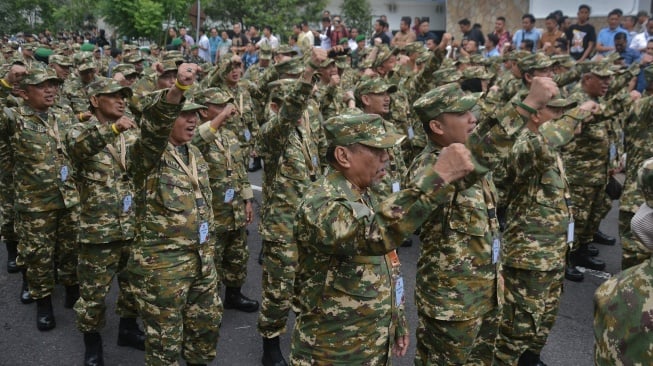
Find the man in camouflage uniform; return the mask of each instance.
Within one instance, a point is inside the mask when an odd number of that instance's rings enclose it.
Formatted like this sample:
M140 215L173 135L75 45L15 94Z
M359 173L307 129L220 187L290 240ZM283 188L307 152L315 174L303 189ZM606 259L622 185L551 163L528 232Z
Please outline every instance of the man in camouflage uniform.
M317 89L315 97L320 107L320 112L325 120L340 114L346 107L345 93L340 86L341 82L335 62L335 59L329 57L325 61L318 65L311 65L318 68L316 74L318 81L316 85ZM349 100L351 95L347 95Z
M624 121L624 144L627 161L625 172L626 176L623 193L620 200L619 215L619 231L621 236L622 254L622 270L632 267L651 257L651 253L642 246L638 239L634 237L630 229L630 223L643 200L641 193L637 188L636 181L637 171L644 159L653 156L653 125L653 97L650 93L653 89L653 66L648 66L643 70L647 83L646 95L634 103Z
M653 335L650 315L653 311L651 300L653 296L653 262L650 258L645 260L640 264L625 270L621 273L607 280L597 288L594 297L595 306L594 317L594 334L595 340L594 361L597 366L628 365L644 365L649 364L653 358ZM634 233L649 251L653 251L653 159L648 159L641 166L638 175L638 186L643 194L644 202L632 221L632 229Z
M540 353L545 344L557 313L562 290L562 284L568 246L573 238L567 237L570 222L573 222L573 205L561 157L557 149L571 141L578 126L591 116L592 111L598 110L598 104L592 101L585 102L582 106L572 109L576 104L573 100L560 98L549 101L545 107L530 115L526 128L521 133L506 160L508 174L515 189L510 192L507 224L503 233L502 270L506 293L501 326L496 346L498 363L506 365L536 365L541 362Z
M209 88L195 94L195 102L208 107L199 111L202 123L193 139L193 144L199 148L209 166L209 175L213 197L213 209L215 224L215 258L218 280L226 285L224 308L235 309L246 312L258 311L259 303L242 294L241 289L247 278L247 263L249 256L247 242L246 225L252 222L253 216L252 200L253 192L244 165L239 163L243 160L243 151L235 134L225 127L237 113L233 98L227 93L217 88Z
M61 81L51 69L31 69L20 83L20 94L24 101L22 106L4 109L0 122L0 131L7 131L0 143L0 162L3 174L13 174L16 219L15 226L19 239L17 265L25 267L30 296L37 301L37 329L44 331L53 329L55 325L51 296L55 283L55 278L66 287L65 307L71 308L79 296L76 273L77 259L77 225L79 218L79 195L76 189L74 169L63 140L66 132L73 122L68 114L54 106Z
M266 166L263 188L263 201L259 231L263 241L262 303L258 321L258 329L263 338L264 353L262 361L265 366L272 365L280 366L286 364L279 347L279 336L285 332L288 315L290 310L295 268L297 264L297 247L293 237L294 216L298 205L307 187L321 175L320 166L320 142L324 133L319 119L311 118L309 111L309 99L313 86L310 82L315 69L308 65L301 80L282 79L271 84L271 110L276 113L261 129L257 142L258 152L265 162ZM314 49L311 55L311 64L318 65L326 60L326 50Z
M330 143L326 157L333 168L332 172L311 186L298 210L294 233L299 251L295 289L298 312L293 333L291 359L292 365L391 365L391 350L398 356L404 356L408 347L409 338L404 309L404 290L396 248L401 239L419 227L435 207L444 202L453 187L447 184L473 169L469 155L461 159L458 174L452 177L441 165L451 157L469 154L461 144L446 149L438 162L421 170L405 190L396 192L383 202L368 193L368 189L382 180L389 157L386 150L401 141L405 136L393 133L388 133L380 116L369 114L355 114L335 117L327 121L325 128Z
M268 93L265 92L261 86L262 83L266 83L265 79L265 75L271 68L272 50L267 43L263 43L259 49L260 59L258 63L247 69L243 78L249 82L248 87L254 107L254 112L256 116L258 125L261 126L267 121L266 107L268 100ZM262 168L260 156L254 156L252 165L249 170L253 172L261 169Z
M174 85L168 89L158 92L144 110L140 138L134 144L128 155L128 171L133 178L135 190L136 235L127 267L130 281L145 328L146 365L178 365L179 356L186 360L188 365L207 364L215 357L222 312L222 305L217 290L217 274L214 261L214 247L211 243L213 228L212 195L209 180L208 166L198 149L190 144L198 122L196 111L205 107L184 101L183 93L190 88L196 78L197 68L196 64L180 64Z
M130 89L122 86L115 80L103 78L89 85L89 104L93 115L89 121L74 125L66 135L66 145L76 168L81 202L78 272L80 283L80 298L74 306L77 316L77 327L84 334L85 352L85 365L103 365L102 339L99 332L105 324L105 300L114 277L118 277L119 291L116 311L120 317L118 336L118 345L144 350L144 334L136 325L137 310L125 270L134 234L134 213L132 202L135 191L127 171L126 158L127 151L137 139L138 131L134 131L134 123L124 116L125 100L133 94Z
M81 122L88 121L91 117L91 113L89 110L88 96L86 92L88 85L99 78L96 74L96 66L90 57L81 54L77 62L76 70L78 71L78 76L72 77L65 81L62 90L63 98L67 100L74 113L76 118Z
M492 364L494 357L494 345L500 319L500 307L503 301L503 287L499 274L500 268L499 255L501 248L498 223L495 212L496 204L496 191L492 183L491 174L486 169L468 177L450 196L445 203L432 212L421 231L421 250L417 266L416 303L418 310L417 353L415 365L438 364ZM409 171L409 178L414 178L417 172L433 163L441 149L453 143L466 143L477 161L483 166L491 168L498 160L497 155L507 155L526 121L527 110L509 105L496 112L492 121L485 121L475 128L476 120L470 111L476 103L476 96L464 94L457 84L447 84L429 92L415 102L413 107L423 124L429 140L427 147L415 160ZM540 109L557 91L554 82L547 78L535 78L531 90L523 103Z

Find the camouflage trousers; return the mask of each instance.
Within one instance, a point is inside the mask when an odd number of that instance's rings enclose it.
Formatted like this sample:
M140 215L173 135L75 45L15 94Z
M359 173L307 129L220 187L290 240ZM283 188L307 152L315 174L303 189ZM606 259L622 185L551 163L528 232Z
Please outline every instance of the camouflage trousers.
M43 212L17 212L15 226L19 239L17 265L26 268L26 275L31 297L35 299L43 298L51 294L54 288L56 277L61 284L68 286L77 284L77 271L79 205L70 208Z
M450 321L435 319L430 317L418 309L418 321L416 355L414 365L419 366L462 365L492 365L494 361L495 343L500 320L500 310L497 306L480 317L458 321Z
M605 192L605 186L582 186L570 185L571 197L574 208L575 230L575 243L580 244L592 243L594 235L599 228L600 222L605 215L611 204ZM577 244L574 249L578 248Z
M630 268L637 265L651 257L651 251L644 247L634 235L631 230L631 221L634 216L634 213L620 210L619 215L619 229L622 248L622 262L621 266L622 270Z
M286 332L286 325L288 318L288 314L292 307L291 302L293 294L293 287L298 258L297 246L295 242L288 243L268 241L263 240L263 253L264 257L262 279L262 297L261 308L258 320L258 330L261 335L266 338L272 338Z
M527 349L539 355L546 342L550 331L554 324L560 302L564 272L562 270L556 271L537 271L521 269L503 266L503 274L505 285L505 296L506 302L503 307L503 315L496 347L497 351L496 356L499 364L506 365L515 365L523 352Z
M241 287L245 282L247 275L247 264L249 257L249 251L247 245L246 232L245 227L234 230L223 231L216 233L216 239L215 264L218 275L218 282L222 283L228 287Z
M128 275L125 269L129 257L132 240L97 244L80 244L77 271L80 287L80 297L74 307L76 314L77 328L82 332L96 332L103 328L106 322L105 313L106 309L105 300L114 277L117 275L119 290L116 308L116 313L123 318L136 318L138 315L134 298L128 280Z
M167 259L179 265L151 271L144 274L129 270L130 284L137 303L138 311L142 319L146 336L145 364L149 366L161 366L178 365L180 355L189 363L206 364L215 358L223 307L217 291L217 274L212 264L208 273L202 273L200 255L190 256L186 251L177 255L166 253Z
M14 224L15 226L15 220L13 188L13 181L5 177L0 184L0 210L2 222L0 229L0 235L4 238L5 242L10 241L18 242L18 237L15 231Z

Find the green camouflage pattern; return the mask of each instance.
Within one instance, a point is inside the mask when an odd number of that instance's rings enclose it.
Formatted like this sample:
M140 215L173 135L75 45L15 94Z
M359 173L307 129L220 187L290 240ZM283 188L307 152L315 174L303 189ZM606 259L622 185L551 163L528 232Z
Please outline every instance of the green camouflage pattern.
M357 143L372 147L381 149L390 148L401 142L405 136L387 131L387 126L379 115L362 113L364 114L355 114L343 115L329 119L324 125L325 133L330 145L337 146L346 146Z

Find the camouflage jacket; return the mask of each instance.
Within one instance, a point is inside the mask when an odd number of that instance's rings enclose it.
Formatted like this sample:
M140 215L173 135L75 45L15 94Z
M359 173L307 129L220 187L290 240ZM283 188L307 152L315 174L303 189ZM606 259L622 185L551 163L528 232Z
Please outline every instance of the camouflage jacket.
M120 136L116 136L109 124L101 124L96 117L92 117L88 122L75 124L66 135L66 146L75 165L77 182L81 200L80 229L79 238L80 242L85 244L106 243L134 239L134 211L132 205L135 191L131 179L126 172L126 159L127 151L136 140L139 132L130 130L123 132ZM121 156L125 156L125 165L121 162Z
M347 107L343 100L344 92L340 85L335 86L318 82L317 87L317 91L315 95L315 98L320 107L320 111L324 119L327 120L330 118L341 114Z
M80 77L71 75L64 83L60 92L65 100L69 102L72 109L75 114L83 113L89 111L89 101L86 87L90 84L85 84L81 81ZM97 80L98 76L93 80Z
M239 163L244 160L243 153L238 140L234 133L224 128L219 129L215 134L210 130L210 121L199 126L198 130L193 139L193 143L202 153L209 167L209 178L213 195L212 205L215 222L215 228L217 232L221 232L240 228L246 225L245 208L245 201L253 199L253 193L244 164Z
M570 195L566 179L558 164L562 160L557 149L573 138L576 125L590 114L575 108L559 120L550 121L541 126L538 134L527 129L523 130L507 159L510 163L507 167L512 187L505 231L503 232L502 263L509 267L541 271L561 270L565 264L567 226L569 221L569 212L565 199L565 194Z
M653 342L653 321L651 315L653 311L653 305L650 300L653 295L653 260L649 259L637 266L630 268L607 280L597 288L594 297L595 308L594 317L594 332L595 342L594 357L595 365L601 366L624 365L649 365L653 357L653 350L651 346Z
M320 167L320 145L324 138L324 134L319 120L310 117L307 107L307 101L310 96L311 84L300 82L288 98L277 117L270 120L263 126L258 137L257 144L258 152L265 162L264 196L259 232L264 240L286 242L291 242L296 209L306 189L312 181L321 176ZM310 132L306 129L307 115Z
M393 266L389 257L405 236L419 227L430 212L453 188L442 181L430 165L415 175L419 178L409 184L409 188L396 193L380 203L366 195L358 192L342 173L335 171L314 183L307 191L296 215L295 236L299 252L294 288L296 305L299 311L295 330L301 333L297 339L316 339L310 347L297 347L293 343L293 357L297 354L302 358L326 361L334 357L334 350L348 354L347 364L382 364L371 360L388 359L391 345L396 336L408 333L401 295L396 286L399 280L398 263ZM329 338L314 338L322 334Z
M133 179L135 188L136 234L128 267L131 272L143 274L176 266L188 256L199 256L202 264L201 273L208 273L214 265L214 252L211 235L213 229L212 194L209 181L208 165L197 148L191 144L186 144L177 149L168 141L175 120L183 105L172 105L165 102L166 90L156 94L152 105L145 109L141 129L141 136L134 144L130 152L128 169ZM192 161L195 160L201 198L196 199L192 181L175 158L175 154L185 162L192 171ZM187 151L188 159L184 159L183 149Z
M0 129L3 133L0 139L0 172L13 174L14 180L15 211L20 212L41 212L69 208L79 204L79 195L75 185L75 170L63 140L65 135L73 122L69 114L63 113L61 109L51 107L44 116L26 105L13 108L5 108L0 117Z
M626 179L622 196L620 200L620 210L634 213L639 209L639 205L644 202L644 198L641 193L637 188L636 180L637 172L643 161L653 156L653 126L653 96L646 96L635 102L625 120L624 129L625 140L624 145L627 156L626 173Z

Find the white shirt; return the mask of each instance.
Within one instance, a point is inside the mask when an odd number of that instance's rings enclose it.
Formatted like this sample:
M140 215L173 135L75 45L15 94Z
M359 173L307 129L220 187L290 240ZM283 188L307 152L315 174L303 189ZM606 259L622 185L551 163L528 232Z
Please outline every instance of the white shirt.
M634 37L633 38L630 45L630 48L640 51L645 51L646 49L647 43L649 39L653 39L653 35L649 35L648 32L643 32L638 34Z
M276 49L278 48L280 44L278 38L271 34L269 39L264 36L255 45L259 47L263 44L267 43L272 49Z
M210 55L210 51L209 49L210 45L208 37L206 35L202 35L199 40L198 42L199 50L199 56L203 59L208 62L211 62Z

